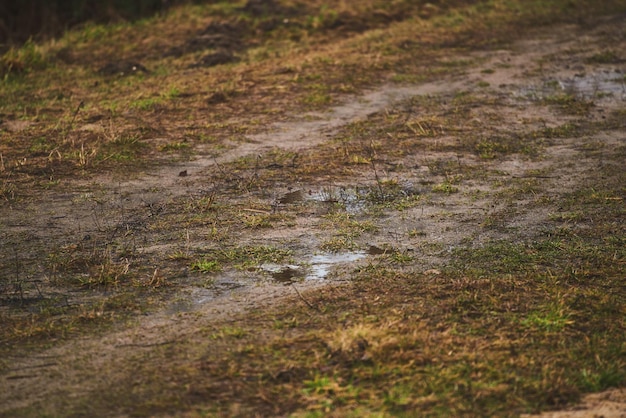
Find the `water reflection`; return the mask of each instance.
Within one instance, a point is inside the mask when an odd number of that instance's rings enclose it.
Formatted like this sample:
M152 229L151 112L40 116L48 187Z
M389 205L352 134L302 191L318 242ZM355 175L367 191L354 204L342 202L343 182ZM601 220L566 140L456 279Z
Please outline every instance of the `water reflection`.
M364 258L367 254L364 252L347 252L345 253L330 253L320 254L312 256L310 260L311 268L306 277L308 279L325 279L333 266L338 264L354 262Z

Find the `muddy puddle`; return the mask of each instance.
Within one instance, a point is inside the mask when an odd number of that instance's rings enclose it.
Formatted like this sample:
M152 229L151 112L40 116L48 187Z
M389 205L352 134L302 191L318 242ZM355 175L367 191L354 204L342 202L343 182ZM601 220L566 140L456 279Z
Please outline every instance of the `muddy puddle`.
M588 73L577 73L570 77L557 78L553 78L546 80L540 85L534 85L521 88L517 94L518 96L537 100L549 98L561 94L565 94L582 99L589 100L600 100L605 99L611 101L626 101L626 73L618 68L613 70L606 70Z
M365 207L366 203L364 189L357 187L328 187L308 194L306 199L312 202L324 205L328 207L335 205L340 205L348 214L355 214L362 211Z
M231 303L239 303L243 306L251 295L260 292L270 298L283 293L287 286L296 285L300 288L311 288L323 285L329 280L333 280L335 271L351 267L368 256L384 254L379 247L371 246L369 250L331 253L320 253L301 258L298 263L290 264L263 263L252 271L242 273L225 273L206 279L204 284L200 283L184 288L171 299L165 312L166 316L192 312Z
M334 266L340 264L353 263L366 257L367 253L365 252L349 252L347 253L336 253L315 255L311 259L311 271L308 278L315 279L323 279L327 277Z
M243 290L250 284L243 281L230 275L225 275L219 277L206 280L204 284L194 286L185 289L172 299L169 306L169 313L175 313L192 311L198 307L215 301L219 297L231 295L239 290Z
M260 266L260 270L268 274L277 283L288 285L299 282L303 282L317 280L323 280L328 278L334 268L345 266L365 258L368 252L360 251L354 252L324 253L312 255L301 264L290 264L286 265L266 264Z
M310 203L329 210L335 208L341 209L350 215L362 213L367 209L368 204L375 203L390 202L402 198L420 195L424 191L410 182L406 182L406 184L394 186L390 188L377 185L331 186L326 187L316 190L306 190L300 189L286 193L276 201L283 205L303 203Z

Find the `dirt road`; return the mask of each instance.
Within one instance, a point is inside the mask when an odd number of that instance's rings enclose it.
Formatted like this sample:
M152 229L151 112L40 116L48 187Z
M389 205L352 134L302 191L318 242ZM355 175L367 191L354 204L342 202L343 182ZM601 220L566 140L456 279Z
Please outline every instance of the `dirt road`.
M159 299L144 314L133 314L102 332L82 334L49 344L7 352L0 371L0 416L77 416L94 412L99 416L139 416L154 413L149 400L170 384L160 368L193 374L209 350L228 350L218 336L245 325L251 311L255 324L259 311L290 305L307 312L318 289L340 289L368 266L399 262L398 268L437 278L454 265L456 251L479 251L495 242L529 242L545 236L557 222L562 231L573 230L586 214L563 208L562 198L603 173L623 173L626 135L626 19L610 16L590 26L564 25L531 30L504 48L462 52L446 58L459 69L421 83L386 83L344 96L334 107L289 116L231 142L221 150L121 178L100 174L87 180L72 181L60 194L53 188L23 202L2 207L3 250L24 254L17 267L5 256L4 274L24 276L22 301L35 301L42 293L65 306L77 306L84 321L112 314L109 301L94 305L89 302L113 293L128 270L138 270L137 287L147 282L168 288L167 295L148 293L141 297ZM81 253L99 257L103 287L89 292L62 292L59 285L63 272L88 266ZM593 410L605 400L593 397L589 410L549 416L589 416L620 417L626 414L623 391L614 391L611 409ZM145 400L140 410L113 401L122 388ZM623 195L595 197L608 204L623 205ZM58 271L40 265L53 254ZM100 127L83 123L77 130L96 130ZM231 415L250 413L230 408Z

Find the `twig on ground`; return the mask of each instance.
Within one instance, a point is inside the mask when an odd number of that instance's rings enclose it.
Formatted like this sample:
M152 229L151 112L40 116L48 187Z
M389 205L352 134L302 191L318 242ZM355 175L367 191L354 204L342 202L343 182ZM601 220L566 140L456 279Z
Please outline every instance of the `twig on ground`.
M320 312L320 309L313 305L307 300L306 300L292 282L292 286L301 300L310 308L319 312Z

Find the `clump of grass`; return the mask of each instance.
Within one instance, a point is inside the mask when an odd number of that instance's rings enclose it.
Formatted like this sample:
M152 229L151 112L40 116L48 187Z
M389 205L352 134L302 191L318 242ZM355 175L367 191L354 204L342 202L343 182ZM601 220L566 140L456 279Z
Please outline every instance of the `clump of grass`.
M192 269L206 273L219 271L229 265L237 269L244 270L257 267L266 263L280 263L291 260L293 253L291 250L278 248L270 246L238 246L234 247L208 251L202 258L192 263Z
M122 135L101 145L101 149L96 151L97 155L96 159L100 162L104 162L110 160L120 162L130 162L136 160L142 150L146 149L145 143L141 141L140 136L130 134L128 135Z
M336 10L331 8L326 5L323 5L316 14L311 15L307 17L307 27L312 31L319 30L332 27L337 21L339 17L339 12Z
M534 137L544 137L549 139L556 138L567 138L578 137L582 135L582 131L581 127L571 123L566 123L560 126L552 127L547 127L543 129L538 132L530 134Z
M538 310L529 312L526 318L522 319L521 324L530 328L548 332L563 332L566 326L574 324L571 318L571 313L568 312L568 308L561 303L549 303Z
M13 47L3 54L0 58L0 74L7 78L9 74L13 74L24 73L32 71L45 69L49 64L45 54L43 48L30 39L20 47Z
M12 201L16 199L17 193L17 187L13 183L3 179L0 182L0 199L7 201Z
M128 287L133 276L131 272L131 263L127 258L115 253L110 245L103 248L87 248L83 245L76 245L72 244L63 247L49 254L45 262L48 273L52 282L59 285L64 284L73 284L86 287L95 288L103 287L108 288Z
M585 100L584 98L580 98L570 94L560 94L558 95L550 96L543 99L544 103L555 106L563 112L568 114L577 115L586 115L595 105L593 101Z
M120 262L114 262L110 257L106 257L104 261L101 263L92 267L90 274L85 278L78 276L79 281L83 286L96 287L117 287L120 283L120 281L129 278L130 266L131 265L129 261L125 259Z
M186 150L190 148L190 144L188 142L182 141L177 141L173 142L170 142L162 145L158 147L158 150L164 152L173 152Z
M322 90L315 89L320 91L315 91L307 95L303 99L303 103L304 103L313 107L319 107L330 104L333 98L327 93Z
M379 229L372 221L359 221L352 215L346 212L336 212L324 216L323 224L325 229L331 232L331 236L322 242L321 249L326 251L337 252L343 250L355 250L358 246L357 239L366 233L374 233Z
M434 185L431 190L436 193L441 193L448 194L457 193L460 189L449 182L447 181L442 183Z
M488 139L484 139L480 141L476 144L476 151L482 159L494 159L500 153L507 153L508 149L507 145L501 141L492 138Z
M269 228L273 227L272 221L273 217L271 214L258 214L244 213L241 217L243 223L246 228L256 229Z
M224 339L233 338L240 339L246 336L249 333L245 329L240 327L224 326L217 331L211 334L210 337L215 340L220 339Z
M594 54L586 60L587 63L592 64L613 64L622 62L622 61L616 52L612 50L607 50Z
M220 271L221 269L220 263L216 260L214 260L204 258L191 263L190 268L197 271L203 273L210 273Z
M138 109L144 111L152 110L159 104L164 100L160 97L150 97L148 98L143 98L137 99L130 103L130 108Z

